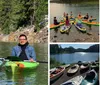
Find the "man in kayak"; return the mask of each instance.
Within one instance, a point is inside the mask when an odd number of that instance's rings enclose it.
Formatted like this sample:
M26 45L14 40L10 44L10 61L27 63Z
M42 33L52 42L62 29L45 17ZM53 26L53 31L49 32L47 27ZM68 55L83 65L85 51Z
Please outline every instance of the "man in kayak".
M80 27L80 28L84 27L82 25L81 19L77 19L76 17L76 25Z
M70 14L70 19L73 19L73 15L72 10Z
M64 19L66 17L66 13L64 11L63 15Z
M89 19L89 17L88 12L85 17L83 18L87 20Z
M54 25L58 25L59 23L56 18L55 16L54 18Z
M91 15L90 18L89 17L88 22L92 22L93 21L93 17Z
M78 19L81 19L82 17L81 12L79 12L78 17Z
M66 19L66 13L64 12L62 17L62 21L65 21Z
M36 56L35 51L33 47L29 45L26 35L22 34L19 36L19 44L17 46L13 47L12 52L12 56L16 56L20 58L22 60L29 60L33 62L34 61L36 61Z

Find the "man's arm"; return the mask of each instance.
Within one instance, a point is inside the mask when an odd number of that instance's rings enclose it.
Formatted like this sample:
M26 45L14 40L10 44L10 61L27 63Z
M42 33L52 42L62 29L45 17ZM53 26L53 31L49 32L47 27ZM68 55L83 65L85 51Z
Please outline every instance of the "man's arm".
M16 54L14 48L12 48L11 56L16 56Z
M34 48L32 46L31 51L31 57L32 57L35 62L36 60L36 54Z

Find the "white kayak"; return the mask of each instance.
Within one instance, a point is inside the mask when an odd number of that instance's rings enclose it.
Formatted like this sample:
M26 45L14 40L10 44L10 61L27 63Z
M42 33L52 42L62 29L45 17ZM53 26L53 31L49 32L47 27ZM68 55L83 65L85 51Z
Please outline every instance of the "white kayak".
M62 85L80 85L81 81L82 83L83 77L81 76L77 76L61 84Z
M69 64L64 65L60 66L63 67L67 68L71 65Z
M54 72L56 69L57 68L52 68L51 70L50 68L50 73Z
M82 70L89 68L89 64L82 64L80 67L81 71Z
M67 73L70 74L72 74L77 72L79 68L79 66L80 65L76 64L74 65L68 69Z

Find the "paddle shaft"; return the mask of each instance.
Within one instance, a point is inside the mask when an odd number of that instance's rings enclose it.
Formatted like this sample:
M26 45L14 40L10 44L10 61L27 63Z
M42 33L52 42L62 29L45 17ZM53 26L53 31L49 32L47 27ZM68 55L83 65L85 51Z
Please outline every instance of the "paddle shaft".
M37 59L37 62L42 63L49 63L46 61L38 61Z
M2 62L3 62L0 66L1 67L7 62L5 58L1 58L3 59ZM42 61L38 60L35 62L44 63L49 63L46 61Z

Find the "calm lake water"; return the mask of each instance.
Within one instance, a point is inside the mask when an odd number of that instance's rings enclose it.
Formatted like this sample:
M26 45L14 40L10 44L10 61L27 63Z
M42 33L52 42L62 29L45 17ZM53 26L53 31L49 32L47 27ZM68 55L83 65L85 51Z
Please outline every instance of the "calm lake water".
M86 15L87 12L90 16L92 16L97 19L98 22L99 20L99 8L98 1L93 2L91 1L92 2L79 3L75 4L77 3L69 3L71 4L67 3L50 3L50 23L53 23L53 17L55 17L56 16L59 22L61 20L64 12L71 14L69 13L72 11L74 16L76 17L80 11L82 14L82 15Z
M79 52L75 52L77 53L65 54L59 54L51 55L50 57L55 59L56 60L62 63L70 64L73 63L77 63L79 61L94 61L98 59L99 55L99 53L91 53Z
M13 73L6 73L5 70L0 70L0 85L47 85L48 83L48 64L46 63L39 63L41 64L37 67L38 68L34 70L30 70L26 72L18 72L13 75L11 74ZM48 52L47 48L48 50L48 45L46 44L34 44L35 52L36 50L37 60L42 61L48 61ZM12 47L16 45L16 43L0 43L0 57L6 57L11 54L11 51Z

